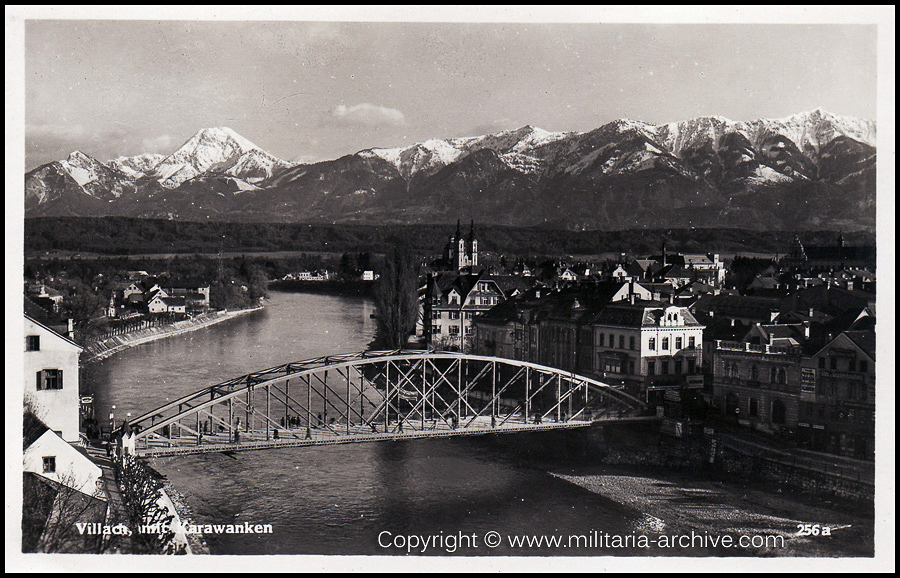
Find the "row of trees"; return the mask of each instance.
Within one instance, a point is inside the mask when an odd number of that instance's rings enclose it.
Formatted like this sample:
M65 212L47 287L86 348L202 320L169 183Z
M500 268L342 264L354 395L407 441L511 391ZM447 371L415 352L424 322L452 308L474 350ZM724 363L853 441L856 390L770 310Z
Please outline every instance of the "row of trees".
M46 217L25 219L25 248L29 251L86 251L108 254L172 253L234 251L320 251L324 248L338 252L366 250L383 254L391 251L392 238L402 238L422 252L439 254L455 225L389 225L186 222L118 217L83 218L75 217ZM639 229L620 231L582 231L554 230L531 227L502 227L485 224L479 227L479 240L485 249L510 254L597 254L628 251L643 253L656 252L665 238L671 250L732 252L749 251L784 252L793 238L795 231L763 231L726 228L692 229ZM819 245L832 244L837 235L832 231L801 231L805 243ZM874 244L874 234L861 232L844 232L847 245Z

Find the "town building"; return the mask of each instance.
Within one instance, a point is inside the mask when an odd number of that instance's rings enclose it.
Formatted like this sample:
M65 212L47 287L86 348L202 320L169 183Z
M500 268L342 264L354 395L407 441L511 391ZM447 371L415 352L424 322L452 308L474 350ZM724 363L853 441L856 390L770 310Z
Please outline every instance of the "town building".
M24 350L25 402L37 417L64 440L71 443L79 441L79 356L83 348L69 338L59 334L35 319L25 316L24 333Z
M800 376L799 363L802 357L800 348L743 342L717 341L713 347L713 405L719 408L720 414L742 425L768 433L789 432L797 428L799 414L799 386Z
M811 449L864 459L874 459L875 429L875 333L871 330L851 330L839 334L801 363L801 374L798 427L798 443Z
M99 486L102 472L100 468L74 446L63 439L30 412L26 412L24 418L25 431L23 465L24 472L30 472L93 497Z
M473 318L505 300L506 296L495 280L484 274L462 274L446 273L428 276L423 299L423 319L424 339L429 347L468 349L472 337Z
M614 303L606 307L592 320L594 352L593 359L593 373L605 379L623 384L627 390L651 403L661 402L666 390L679 389L683 387L702 388L701 370L704 328L687 308L664 302Z
M845 246L843 234L839 233L836 244L823 246L804 245L798 236L795 237L788 252L781 261L782 266L788 270L810 272L819 272L851 268L866 269L874 272L876 264L876 253L875 246L864 245L858 246Z
M147 303L148 311L151 314L161 314L186 315L186 301L185 297L168 297L159 292Z

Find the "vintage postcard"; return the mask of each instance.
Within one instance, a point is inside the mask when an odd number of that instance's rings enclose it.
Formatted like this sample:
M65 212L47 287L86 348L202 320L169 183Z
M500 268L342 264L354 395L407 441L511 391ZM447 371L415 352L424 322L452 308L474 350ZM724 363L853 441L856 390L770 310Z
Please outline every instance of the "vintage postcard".
M764 569L888 571L894 569L893 331L894 9L840 7L598 8L219 8L44 7L7 7L7 308L7 568L21 570L441 570Z

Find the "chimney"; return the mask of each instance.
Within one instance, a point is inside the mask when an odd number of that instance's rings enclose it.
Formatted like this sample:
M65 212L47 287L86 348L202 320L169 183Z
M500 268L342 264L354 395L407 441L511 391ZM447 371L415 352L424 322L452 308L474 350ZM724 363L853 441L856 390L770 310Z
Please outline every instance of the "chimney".
M810 307L808 311L808 316L811 320L814 314L814 308L812 307Z
M804 338L807 340L811 339L810 338L810 322L808 321L804 321L803 326Z
M774 345L774 335L772 332L768 332L768 344L771 345L769 346Z
M629 303L632 305L636 304L635 303L635 294L632 292L630 292L629 295Z
M669 302L670 304L674 304L674 289L669 295Z

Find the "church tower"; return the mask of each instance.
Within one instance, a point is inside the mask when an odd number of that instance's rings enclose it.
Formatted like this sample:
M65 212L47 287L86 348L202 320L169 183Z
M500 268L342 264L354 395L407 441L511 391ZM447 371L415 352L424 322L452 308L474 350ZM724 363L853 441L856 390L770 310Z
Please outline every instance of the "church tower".
M474 220L472 220L470 228L469 241L470 259L469 259L471 267L478 267L478 251L477 240L475 237Z

